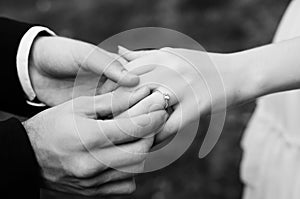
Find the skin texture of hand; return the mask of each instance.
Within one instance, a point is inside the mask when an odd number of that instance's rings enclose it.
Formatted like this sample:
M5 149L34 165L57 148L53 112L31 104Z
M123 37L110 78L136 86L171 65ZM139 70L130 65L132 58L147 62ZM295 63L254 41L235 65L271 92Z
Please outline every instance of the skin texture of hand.
M140 76L140 85L147 85L153 90L159 90L170 95L171 99L170 104L174 110L163 129L161 133L158 134L156 138L158 142L162 141L170 136L175 134L182 127L200 118L200 114L203 115L223 110L228 106L228 102L233 103L242 100L238 98L240 92L247 92L247 88L245 91L240 89L244 83L248 78L244 75L247 71L241 71L230 63L230 55L223 55L183 49L164 48L160 50L133 52L123 48L119 48L119 53L130 62L125 67L130 71L134 72ZM161 104L163 97L155 92L155 93L144 99L136 105L130 111L132 115L137 115L142 113L144 109L151 107L151 111L160 110L164 108L152 104Z
M128 70L136 72L141 78L140 84L150 84L153 90L161 90L171 96L171 104L174 110L161 133L157 136L158 140L162 140L169 135L174 135L178 130L179 122L184 126L189 122L198 118L200 114L214 113L226 110L228 107L247 102L262 96L278 92L286 91L300 88L299 51L300 37L239 52L228 54L209 53L193 50L173 48L164 48L159 50L134 52L123 48L119 48L119 54L130 62L125 66ZM151 95L130 109L131 115L139 114L144 109L154 103L155 99ZM194 92L188 92L191 87Z
M153 138L139 138L145 137L160 129L167 119L168 114L164 111L156 111L133 117L119 117L113 120L109 119L101 119L113 114L117 114L126 110L148 95L150 90L144 87L135 91L131 91L121 88L113 92L93 97L80 97L44 111L23 123L31 142L41 169L41 173L45 188L65 192L89 196L102 195L129 194L135 190L135 183L132 177L134 173L142 172L145 158L153 143ZM115 170L119 169L123 171Z
M49 106L55 106L78 96L87 96L106 93L111 91L111 88L102 85L106 82L106 81L124 86L134 86L138 84L139 78L135 75L126 71L120 62L120 59L116 60L114 54L105 51L91 44L79 41L61 37L51 36L38 37L34 43L31 52L29 66L29 70L31 82L38 99L42 102ZM73 92L75 79L76 79L76 96L72 96Z

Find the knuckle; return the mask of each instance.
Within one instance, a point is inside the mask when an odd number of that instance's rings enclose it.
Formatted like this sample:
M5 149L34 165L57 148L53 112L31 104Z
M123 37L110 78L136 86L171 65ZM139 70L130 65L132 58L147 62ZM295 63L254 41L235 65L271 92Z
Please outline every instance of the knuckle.
M71 171L75 177L79 178L83 178L90 174L90 169L86 161L83 161L83 159L79 158L75 160L73 164L72 171Z
M85 178L96 177L95 175L99 172L103 171L107 169L107 167L106 165L101 163L101 161L96 159L90 154L85 154L84 157L77 158L73 163L74 164L72 172L73 172L73 176L77 178ZM88 182L86 182L87 184L85 185L89 186Z

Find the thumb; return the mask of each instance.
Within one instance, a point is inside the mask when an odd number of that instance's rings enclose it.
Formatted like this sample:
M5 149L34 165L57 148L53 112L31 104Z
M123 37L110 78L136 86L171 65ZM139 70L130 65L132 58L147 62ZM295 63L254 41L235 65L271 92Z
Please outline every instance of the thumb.
M145 50L133 51L129 50L122 46L118 46L118 54L124 58L128 61L129 61L129 62L139 58L155 51L156 50Z

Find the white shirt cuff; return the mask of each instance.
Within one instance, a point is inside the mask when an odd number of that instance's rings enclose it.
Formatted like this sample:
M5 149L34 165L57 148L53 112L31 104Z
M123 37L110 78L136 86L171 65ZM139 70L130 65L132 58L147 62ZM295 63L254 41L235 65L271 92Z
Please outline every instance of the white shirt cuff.
M18 48L16 61L17 69L18 76L22 87L25 93L30 101L34 100L36 98L36 94L31 83L29 73L29 57L31 48L34 41L40 32L46 31L49 35L55 35L55 33L49 29L44 27L39 26L35 26L35 27L30 28L22 38ZM41 106L44 104L39 104L32 102L28 102L28 104L35 106Z

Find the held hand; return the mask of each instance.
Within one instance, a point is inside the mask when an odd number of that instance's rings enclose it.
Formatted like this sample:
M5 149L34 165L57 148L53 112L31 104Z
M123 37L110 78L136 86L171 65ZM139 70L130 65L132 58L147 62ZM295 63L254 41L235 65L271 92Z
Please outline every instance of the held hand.
M45 188L71 193L87 195L127 194L134 191L135 185L132 179L133 173L143 172L143 162L153 143L153 138L140 139L136 137L144 137L154 132L162 127L166 120L167 116L166 111L157 111L129 118L122 118L114 120L102 120L96 118L104 118L116 112L122 112L149 94L149 89L143 88L133 92L126 91L121 88L114 92L94 97L80 97L44 111L24 123L24 126L27 131L41 169L42 176ZM114 169L119 169L129 171L127 172L122 172ZM110 107L112 101L112 107Z
M106 86L102 86L105 81L113 83L117 83L123 86L134 86L138 84L139 78L125 70L120 62L125 62L121 59L118 59L111 53L105 51L91 44L61 37L50 36L48 37L38 37L34 43L31 51L29 67L31 82L38 99L49 106L54 106L71 99L75 80L76 78L77 96L100 94L110 92L112 88ZM77 73L80 69L81 73ZM100 78L100 85L98 83Z
M245 76L246 71L240 71L231 64L229 55L223 55L183 49L164 48L160 50L146 51L140 51L134 52L120 47L118 53L130 62L124 67L140 76L140 85L145 85L150 86L152 90L157 90L170 95L170 105L174 110L161 133L157 135L157 141L161 141L174 134L182 127L200 118L200 114L208 114L212 111L220 111L224 109L229 105L241 101L240 92L247 92L248 89L240 90L247 79ZM156 92L151 95L140 102L129 110L132 116L143 113L143 110L151 107L152 111L164 109L163 108L152 104L160 104L164 97Z

